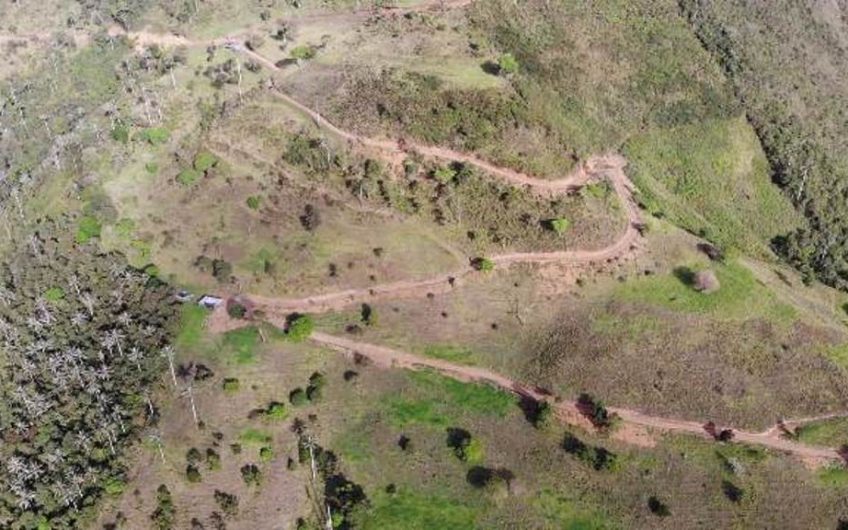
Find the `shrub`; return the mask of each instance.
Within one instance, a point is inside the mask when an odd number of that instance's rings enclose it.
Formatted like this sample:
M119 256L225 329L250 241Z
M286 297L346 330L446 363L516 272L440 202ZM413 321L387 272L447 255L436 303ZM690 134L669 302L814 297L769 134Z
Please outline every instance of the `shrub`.
M275 455L273 450L270 446L265 446L260 448L259 455L261 461L265 463L269 462L274 459Z
M611 431L618 425L620 418L616 415L609 412L602 401L588 394L584 393L578 397L578 406L590 420L595 427L603 431Z
M566 452L573 455L586 464L598 471L605 470L613 471L619 469L618 456L602 447L593 447L586 444L570 433L566 433L562 446Z
M55 302L64 299L65 295L64 289L60 287L51 287L44 292L44 298L48 301Z
M204 173L211 168L217 165L218 161L217 157L213 154L209 152L205 151L200 151L195 157L193 163L193 168L199 172Z
M494 262L487 258L483 257L479 257L473 259L471 264L474 269L483 272L488 272L494 270Z
M234 443L229 445L232 453L235 455L241 454L242 450L242 445L238 443Z
M132 219L128 218L121 218L114 226L114 230L116 234L120 237L125 238L129 238L132 234L135 228L135 223Z
M513 74L517 72L519 68L519 63L511 53L505 53L500 56L498 60L498 66L499 72L505 75L509 75Z
M206 458L207 468L210 470L216 470L220 469L221 465L221 458L219 454L215 450L211 448L207 448L206 453Z
M320 225L321 219L319 211L312 204L307 204L304 209L304 212L299 219L304 229L308 231L313 231Z
M187 463L192 465L197 463L202 460L202 455L198 449L193 447L187 451L186 455L186 459Z
M101 236L101 224L98 219L92 216L84 216L79 221L78 227L75 238L76 242L82 244L87 243L90 239Z
M189 464L186 468L186 476L187 480L191 483L197 483L201 482L202 478L200 473L196 466Z
M120 479L115 477L107 479L103 488L106 495L113 497L117 497L121 495L126 487L126 483Z
M240 383L239 379L235 378L225 378L223 382L223 388L224 392L231 394L237 392L240 388Z
M570 227L570 223L567 219L563 218L556 218L548 221L548 223L551 229L558 234L562 234Z
M259 196L251 196L246 199L246 203L249 208L257 211L260 205L261 199Z
M648 506L651 512L655 515L662 517L666 517L672 514L671 513L667 505L661 501L655 496L651 496L648 500Z
M447 444L453 451L455 456L462 461L470 463L478 463L482 461L484 457L484 452L482 442L477 439L473 439L471 434L467 430L460 428L447 428Z
M228 516L234 516L238 514L239 501L237 496L216 489L214 493L214 498L216 503L222 511Z
M291 57L300 61L303 60L308 60L314 58L316 54L316 50L313 46L309 45L303 45L295 47L291 50L290 55Z
M311 385L307 387L306 393L307 397L310 402L316 402L320 400L323 394L322 387L318 386L313 386Z
M213 275L219 283L225 283L229 281L231 277L232 273L232 265L224 260L220 259L215 259L212 263L212 273Z
M122 124L116 124L111 131L111 135L112 139L118 142L123 144L127 144L129 140L129 128Z
M244 481L248 485L258 485L261 481L261 472L258 467L254 464L247 464L240 468L241 475Z
M162 127L154 127L152 128L147 128L142 130L140 134L141 139L152 145L159 145L168 141L170 135L168 130Z
M264 417L269 420L274 421L280 421L285 420L288 416L288 412L284 404L279 402L271 402L264 412Z
M321 372L314 372L310 377L306 392L307 398L311 401L317 401L321 397L323 389L326 383L326 378Z
M184 186L189 186L195 183L203 174L193 168L186 168L181 171L176 177L176 181L180 184Z
M291 391L289 395L289 399L290 403L294 406L301 406L307 403L308 399L307 394L302 388L298 387Z
M301 342L307 339L311 334L314 328L314 322L310 316L302 314L291 314L287 319L286 337L293 342Z
M543 401L538 404L534 412L533 425L538 429L546 429L551 425L553 417L553 409L549 403Z
M436 168L433 173L433 178L440 183L446 184L452 181L456 175L456 171L452 168L448 166Z
M174 527L175 511L172 496L166 485L163 484L158 487L156 496L157 506L155 510L151 515L154 527L158 530L170 530Z
M234 301L230 301L227 305L227 312L230 317L236 319L243 319L247 312L247 308L243 305L239 303Z
M360 312L361 321L367 326L374 326L377 322L377 318L376 313L374 309L371 305L367 304L362 304Z

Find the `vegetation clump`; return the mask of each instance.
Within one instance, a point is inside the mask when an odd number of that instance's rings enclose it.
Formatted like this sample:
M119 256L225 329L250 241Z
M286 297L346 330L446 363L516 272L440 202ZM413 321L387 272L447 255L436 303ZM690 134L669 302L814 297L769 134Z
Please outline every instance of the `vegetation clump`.
M557 234L560 235L566 232L566 230L570 227L570 223L567 219L563 218L555 218L548 221L548 224L553 231Z
M151 520L156 530L171 530L174 526L176 512L172 496L166 485L162 484L157 488L156 501L157 502L155 511L151 515Z
M314 321L309 315L301 314L293 314L288 316L286 330L285 332L288 339L294 342L302 342L308 338L311 335L314 328Z
M495 264L491 259L483 257L473 258L471 265L475 270L483 272L489 272L494 270Z
M615 454L602 447L597 447L589 446L571 433L566 433L562 446L566 452L573 455L597 471L605 470L612 471L617 470L619 466L618 458Z
M469 463L477 463L482 462L484 455L484 451L482 443L480 440L472 437L471 433L464 429L452 427L447 429L447 445L453 450L454 454L459 460Z
M240 472L243 480L248 486L253 485L258 485L261 483L262 475L260 469L254 464L247 464L241 467Z
M498 69L500 74L507 75L511 75L517 73L519 68L519 64L517 60L512 53L503 53L498 59Z
M223 381L222 387L225 393L233 394L239 391L240 387L240 383L239 379L235 378L225 378Z
M267 420L272 421L281 421L285 420L288 416L288 411L283 403L277 402L272 402L267 407L264 412L264 416Z

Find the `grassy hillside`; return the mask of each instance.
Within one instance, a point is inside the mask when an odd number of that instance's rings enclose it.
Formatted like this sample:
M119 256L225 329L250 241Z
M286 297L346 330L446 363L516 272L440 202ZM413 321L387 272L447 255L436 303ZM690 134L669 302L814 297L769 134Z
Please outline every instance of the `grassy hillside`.
M845 199L848 182L848 160L845 156L846 127L844 102L848 94L845 79L848 69L844 60L847 48L844 7L834 2L799 2L785 1L765 3L684 0L681 4L682 11L705 46L723 67L761 140L773 172L772 176L807 219L809 226L786 230L785 236L775 240L775 247L811 278L815 276L829 284L843 289L848 287L848 246L846 242Z

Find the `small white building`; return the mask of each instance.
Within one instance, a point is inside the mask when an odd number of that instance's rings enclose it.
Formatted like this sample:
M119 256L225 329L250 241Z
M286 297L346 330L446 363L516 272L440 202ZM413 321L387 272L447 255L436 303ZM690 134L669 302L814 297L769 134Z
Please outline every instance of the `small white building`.
M198 300L198 304L208 309L213 309L219 306L224 301L223 298L208 294L203 296Z

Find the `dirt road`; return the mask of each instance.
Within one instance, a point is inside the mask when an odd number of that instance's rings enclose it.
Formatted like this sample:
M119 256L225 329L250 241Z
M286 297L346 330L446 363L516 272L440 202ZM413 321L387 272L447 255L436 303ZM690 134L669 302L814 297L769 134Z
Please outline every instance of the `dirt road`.
M352 356L361 355L381 368L432 369L444 375L465 382L474 382L490 384L522 397L549 402L561 419L573 425L592 427L590 423L580 411L576 401L555 399L509 378L484 368L454 364L444 360L426 357L381 346L355 341L349 339L316 332L311 337L312 341ZM733 429L734 441L757 445L811 459L837 460L842 458L836 449L810 446L782 438L780 434L771 430L760 433L755 433ZM608 406L609 411L618 415L623 422L664 431L689 433L708 438L710 437L703 423L647 415L630 409ZM807 419L786 421L796 423Z
M603 249L549 252L509 253L490 257L497 265L506 266L516 263L544 263L555 262L574 265L618 258L633 249L639 237L640 213L633 199L633 186L623 171L626 161L616 154L592 157L570 174L558 180L538 179L509 168L496 166L476 156L435 146L407 143L403 147L391 140L362 137L339 128L315 111L288 95L277 92L276 96L309 117L318 126L355 146L377 150L391 161L411 150L426 156L472 165L493 176L540 193L564 193L591 180L608 180L627 212L627 224L617 241ZM412 369L430 368L457 380L489 383L523 397L550 402L561 419L571 424L592 427L574 401L558 399L484 368L460 365L389 348L316 332L311 335L311 341L349 354L365 356L378 366ZM389 283L365 289L351 289L298 299L281 299L250 295L250 300L266 313L268 322L282 326L287 315L293 312L323 312L337 310L365 301L406 296L422 296L429 292L443 292L451 289L457 279L475 271L470 266L432 279ZM759 445L810 459L834 460L843 458L836 449L809 446L780 437L782 429L777 426L758 434L734 429L734 440ZM667 431L686 432L701 436L708 436L704 425L698 422L653 416L626 408L608 407L626 424ZM202 44L177 36L137 32L128 35L141 44L186 45ZM229 37L205 43L221 45L245 54L272 70L280 70L273 62L243 46L239 40ZM232 321L221 306L207 322L213 331L222 331L243 325L245 321ZM468 0L423 2L425 8L459 7L469 4ZM829 414L817 417L786 421L783 425L797 425L809 421L845 415Z

